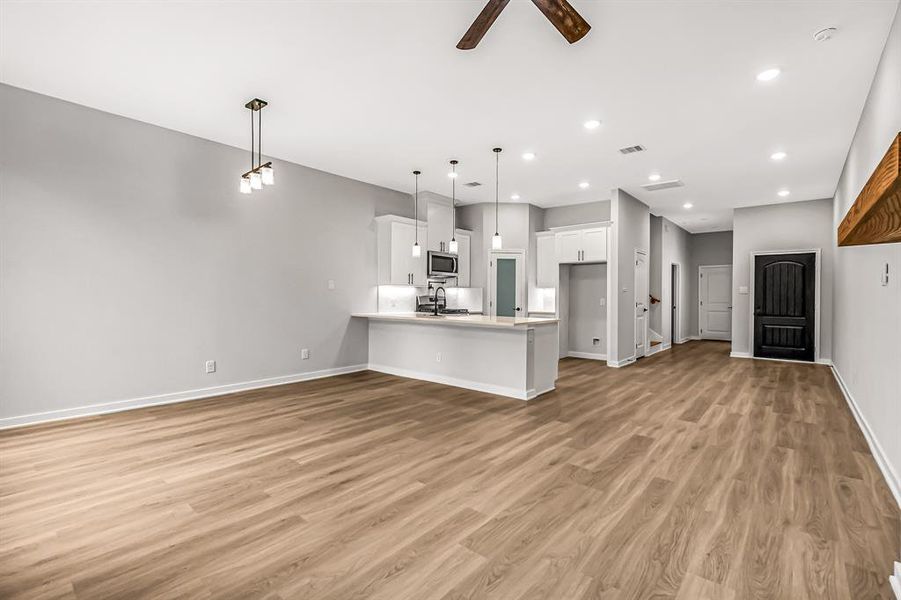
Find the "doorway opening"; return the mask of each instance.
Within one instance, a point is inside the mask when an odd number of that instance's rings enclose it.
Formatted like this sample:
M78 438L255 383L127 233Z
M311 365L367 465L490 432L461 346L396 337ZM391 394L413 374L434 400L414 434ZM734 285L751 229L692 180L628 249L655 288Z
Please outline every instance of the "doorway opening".
M635 250L634 290L635 314L634 321L635 325L634 329L635 359L646 356L648 352L648 323L649 283L647 252L640 250Z
M679 315L680 299L679 272L679 265L676 263L671 263L670 309L671 316L670 329L670 344L677 344L681 342Z

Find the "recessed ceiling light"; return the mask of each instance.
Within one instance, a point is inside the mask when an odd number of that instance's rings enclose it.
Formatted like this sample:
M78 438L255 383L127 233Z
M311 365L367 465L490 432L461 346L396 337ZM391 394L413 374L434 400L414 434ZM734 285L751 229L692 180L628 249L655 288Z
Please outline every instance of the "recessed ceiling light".
M585 189L589 188L589 184L587 181L583 181L578 184L580 189Z
M514 200L518 200L520 199L520 195L515 193L511 195L511 199Z
M660 180L661 176L657 173L653 173L648 176L649 180L653 182L656 181Z
M829 27L818 31L813 36L816 41L820 42L827 41L832 38L837 29L833 27Z
M691 202L687 202L683 204L683 208L688 209L689 209L693 207L693 205Z
M765 82L773 80L777 78L781 73L781 69L777 68L769 68L757 74L756 79L761 82Z
M772 154L771 154L770 158L775 161L779 161L783 160L787 156L786 152L782 151L779 151Z
M449 172L448 175L448 177L454 179L458 177L458 173L454 172Z
M523 153L522 158L527 161L530 161L534 159L536 155L532 152L525 152L527 153Z
M781 197L786 197L790 195L790 191L786 189L782 189L777 192L777 195Z
M597 120L589 120L584 123L584 127L589 130L592 130L597 128L600 126L601 122Z

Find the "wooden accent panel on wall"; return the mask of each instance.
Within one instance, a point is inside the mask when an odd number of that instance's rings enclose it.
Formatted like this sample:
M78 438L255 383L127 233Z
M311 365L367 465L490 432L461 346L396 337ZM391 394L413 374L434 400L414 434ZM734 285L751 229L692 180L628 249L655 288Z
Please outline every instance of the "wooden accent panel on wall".
M838 246L844 246L901 242L901 131L895 137L887 152L870 177L838 228Z

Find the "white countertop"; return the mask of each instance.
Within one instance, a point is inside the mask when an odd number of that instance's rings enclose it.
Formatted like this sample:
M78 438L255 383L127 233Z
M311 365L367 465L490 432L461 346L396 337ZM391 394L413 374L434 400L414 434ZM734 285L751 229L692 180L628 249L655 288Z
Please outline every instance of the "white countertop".
M449 325L467 327L500 328L506 329L515 328L527 328L535 325L556 324L558 319L550 317L510 317L479 315L443 315L435 316L419 313L353 313L352 317L366 318L375 320L396 321L422 324Z

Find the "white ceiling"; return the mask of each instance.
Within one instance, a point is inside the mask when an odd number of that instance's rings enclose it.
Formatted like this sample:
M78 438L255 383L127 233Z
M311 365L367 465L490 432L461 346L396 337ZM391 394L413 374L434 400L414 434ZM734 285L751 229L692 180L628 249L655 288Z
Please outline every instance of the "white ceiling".
M896 1L604 1L570 0L593 27L585 39L570 47L529 1L513 0L475 51L462 52L454 47L482 6L482 1L164 2L25 2L5 0L0 5L0 77L5 83L235 146L249 145L247 99L258 96L271 102L264 115L264 154L399 190L412 189L412 168L423 170L421 189L450 194L447 160L459 158L460 182L481 180L483 188L458 191L464 202L492 201L494 197L493 146L502 145L501 201L517 191L523 201L546 207L608 198L610 188L621 187L693 232L729 228L734 207L832 196L894 13ZM651 171L686 182L683 188L649 193L641 189ZM781 78L768 84L757 83L755 74L770 65L784 69ZM817 43L811 34L830 25L839 29L832 41ZM645 144L646 153L622 157L618 147ZM591 133L581 126L591 117L604 122ZM768 159L776 149L789 153L780 164ZM782 186L792 191L785 201L775 195ZM538 154L532 163L521 160L525 150ZM585 192L577 187L582 179L592 184Z

